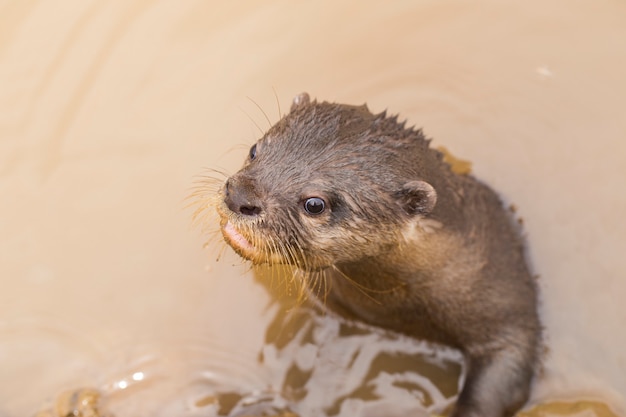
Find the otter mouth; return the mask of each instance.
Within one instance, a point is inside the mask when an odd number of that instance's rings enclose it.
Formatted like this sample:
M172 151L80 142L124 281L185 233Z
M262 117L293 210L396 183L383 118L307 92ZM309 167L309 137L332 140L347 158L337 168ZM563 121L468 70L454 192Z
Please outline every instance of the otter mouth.
M253 259L256 252L255 247L250 243L248 239L241 234L230 221L226 221L221 230L224 237L228 244L232 247L244 257L248 259Z
M227 244L232 247L235 252L245 259L257 265L264 264L273 265L277 264L290 265L297 265L301 264L295 257L294 251L278 240L271 237L272 235L268 230L258 230L258 224L241 219L239 215L230 211L223 202L216 207L221 220L221 232Z
M259 255L259 251L251 242L249 237L246 237L234 223L237 223L222 199L221 203L216 206L217 213L221 219L221 231L225 241L241 256L246 259L254 261Z
M221 227L221 231L223 236L226 241L239 255L257 265L262 264L287 264L290 263L279 254L272 251L267 250L262 247L257 247L245 236L239 230L230 220L226 220Z
M254 224L247 224L239 219L229 211L224 205L218 205L217 209L218 213L221 218L221 232L227 244L232 247L235 252L245 259L249 260L254 264L278 264L285 263L285 260L280 257L280 255L267 250L262 239L258 239L259 232L254 229Z

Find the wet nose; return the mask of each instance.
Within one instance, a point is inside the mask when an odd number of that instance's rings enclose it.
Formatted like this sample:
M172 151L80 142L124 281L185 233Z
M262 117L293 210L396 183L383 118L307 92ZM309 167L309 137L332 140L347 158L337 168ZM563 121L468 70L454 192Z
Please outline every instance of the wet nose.
M252 182L248 180L235 180L231 178L227 180L225 187L225 202L229 209L233 212L252 217L257 216L262 212L261 206L261 202L256 193Z

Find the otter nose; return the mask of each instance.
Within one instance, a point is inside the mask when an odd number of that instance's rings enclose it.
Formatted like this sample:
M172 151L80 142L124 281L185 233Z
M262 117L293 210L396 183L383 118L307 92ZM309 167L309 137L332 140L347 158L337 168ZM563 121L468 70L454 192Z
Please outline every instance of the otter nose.
M234 212L253 217L258 215L262 212L260 200L256 194L253 186L250 181L234 180L232 178L227 180L225 187L225 198L224 200L229 209Z

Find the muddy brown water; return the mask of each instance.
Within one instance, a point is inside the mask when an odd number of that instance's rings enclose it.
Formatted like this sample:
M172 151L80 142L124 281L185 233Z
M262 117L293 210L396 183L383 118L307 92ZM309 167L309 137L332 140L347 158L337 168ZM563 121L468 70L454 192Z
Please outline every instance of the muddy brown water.
M204 166L235 172L252 142L270 125L251 97L273 123L289 107L291 98L303 90L320 99L358 104L367 102L372 110L399 113L457 156L472 161L474 174L498 189L524 220L532 263L539 276L548 349L543 372L534 387L531 415L626 415L626 257L626 195L623 191L626 171L626 3L617 1L477 2L436 1L406 2L257 2L89 1L39 2L14 0L0 3L0 417L18 417L49 409L48 416L77 411L116 416L275 415L383 416L438 414L453 402L462 371L459 354L324 315L309 306L294 306L295 290L268 284L267 271L256 273L215 240L192 226L184 199Z

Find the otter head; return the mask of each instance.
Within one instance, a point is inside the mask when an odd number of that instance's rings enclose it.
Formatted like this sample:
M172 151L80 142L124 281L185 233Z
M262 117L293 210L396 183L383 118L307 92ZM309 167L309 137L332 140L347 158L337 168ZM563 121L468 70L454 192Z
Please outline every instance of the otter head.
M290 112L268 131L250 150L243 168L227 180L221 191L221 200L218 206L223 234L227 242L242 256L256 263L278 263L291 264L306 270L315 270L343 263L356 262L365 257L373 257L396 248L407 223L428 215L434 208L437 198L435 190L424 178L424 159L428 149L428 142L419 131L408 129L394 117L388 117L384 114L372 115L365 105L360 107L310 101L307 94L296 97Z

